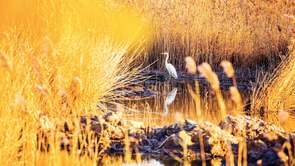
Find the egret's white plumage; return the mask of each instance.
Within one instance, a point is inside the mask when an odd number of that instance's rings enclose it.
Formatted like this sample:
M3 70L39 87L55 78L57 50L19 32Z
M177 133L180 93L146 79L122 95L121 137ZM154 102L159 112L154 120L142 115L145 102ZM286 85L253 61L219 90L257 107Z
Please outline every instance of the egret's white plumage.
M167 105L170 105L174 100L176 96L177 92L177 88L175 88L170 92L169 93L165 100L165 107L166 113L165 111L164 115L167 115L168 111L168 109Z
M166 68L168 70L169 74L170 75L174 77L176 80L178 78L177 73L175 68L172 64L168 63L169 54L166 52L164 53L160 53L163 54L167 55L165 62Z

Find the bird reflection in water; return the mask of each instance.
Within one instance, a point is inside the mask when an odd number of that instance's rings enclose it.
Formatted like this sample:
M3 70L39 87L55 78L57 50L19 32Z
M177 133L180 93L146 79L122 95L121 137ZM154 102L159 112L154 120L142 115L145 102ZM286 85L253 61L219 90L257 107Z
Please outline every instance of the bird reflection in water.
M168 113L168 109L167 105L170 105L174 100L177 93L177 88L175 88L170 92L169 93L165 100L165 110L166 110L163 115L165 115L165 117Z

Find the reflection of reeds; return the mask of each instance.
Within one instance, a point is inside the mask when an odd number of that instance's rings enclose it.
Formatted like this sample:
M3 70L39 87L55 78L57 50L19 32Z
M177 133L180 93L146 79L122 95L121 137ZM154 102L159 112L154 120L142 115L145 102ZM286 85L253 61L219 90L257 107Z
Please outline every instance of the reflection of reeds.
M195 102L196 106L196 110L198 121L200 124L203 120L202 115L200 107L200 103L199 88L199 84L197 79L195 79L195 82L196 94L194 93L190 84L188 82L187 85L188 89L190 94L193 98ZM190 57L186 57L185 60L186 65L186 69L187 69L189 73L196 74L197 69L195 61Z
M218 102L220 109L221 113L221 117L222 121L224 121L226 116L226 109L224 101L220 90L218 77L214 71L213 73L211 66L207 63L205 62L203 63L197 67L201 77L205 77L206 79L210 84L211 88L215 91Z
M200 107L200 102L199 87L199 83L197 79L195 79L195 84L196 94L194 93L190 84L188 82L187 85L188 89L190 94L193 98L195 102L196 106L196 111L199 124L203 122L203 119ZM190 57L186 57L185 59L186 65L186 69L187 69L189 73L196 74L197 70L196 64L194 60ZM199 130L199 134L200 145L201 153L202 165L205 166L205 153L204 149L203 138L201 130Z

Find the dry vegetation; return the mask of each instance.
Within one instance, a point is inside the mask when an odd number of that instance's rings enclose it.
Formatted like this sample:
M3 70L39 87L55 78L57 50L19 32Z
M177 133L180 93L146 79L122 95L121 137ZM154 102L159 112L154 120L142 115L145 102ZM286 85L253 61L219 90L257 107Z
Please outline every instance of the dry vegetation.
M292 26L290 26L291 46L290 44L289 48L291 52L288 56L284 56L282 61L278 68L272 73L267 73L259 80L255 86L255 90L253 94L253 99L251 104L253 113L257 115L263 113L266 119L270 122L272 122L277 125L281 125L288 131L294 131L293 122L294 118L295 102L295 56L294 47L295 39L294 41L295 20L293 16L283 15L292 22ZM288 114L293 115L288 118L288 117ZM281 116L286 117L285 119L279 116ZM287 115L281 115L285 113ZM287 122L285 122L286 118L287 118Z
M215 67L223 60L227 59L232 62L234 66L246 68L250 67L261 66L268 68L272 68L277 65L280 60L280 56L288 54L287 46L289 45L288 28L290 25L290 21L283 18L283 14L293 14L295 9L295 5L293 1L283 0L278 1L266 0L235 0L231 1L215 0L189 0L185 1L163 0L156 0L146 1L130 0L130 4L135 8L139 8L143 13L147 13L152 20L153 34L151 47L148 51L148 56L147 60L148 64L156 60L160 59L155 66L164 66L164 58L158 54L162 52L167 52L171 55L170 62L176 65L178 69L184 69L184 57L189 56L193 57L197 64L207 62Z
M80 131L78 117L97 114L95 107L97 103L117 95L113 90L126 85L129 78L135 78L136 68L132 63L142 49L139 40L145 41L147 36L146 29L147 21L142 19L135 11L103 1L90 0L86 1L55 1L31 0L27 1L15 0L13 1L1 1L0 24L0 77L0 109L0 165L80 165L88 165L96 162L95 158L93 153L80 157L81 153L78 149L78 138L81 142L86 139ZM73 127L76 133L72 136L71 153L61 152L60 147L60 140L65 136L60 133L63 127L54 128L57 124L62 124L66 121L74 121ZM49 150L46 143L50 143ZM41 153L40 149L44 151L47 153Z
M198 64L205 61L212 65L218 65L224 58L232 61L235 66L248 67L262 64L266 66L276 65L283 55L287 55L289 42L288 30L290 20L282 18L283 14L293 13L295 8L293 2L285 1L231 1L227 3L223 1L149 1L97 1L93 0L77 1L66 0L62 1L27 0L0 1L0 94L0 165L94 165L97 161L99 152L91 151L101 143L107 144L106 140L101 140L97 143L87 145L85 136L94 136L89 128L86 133L81 133L79 122L79 117L97 114L95 107L97 103L111 99L119 95L112 90L130 83L127 78L135 78L138 68L134 66L137 56L145 50L147 62L152 62L158 59L163 59L155 64L163 66L164 58L160 58L159 53L167 51L172 55L171 62L184 70L184 57L191 56ZM292 53L286 59L271 81L266 83L269 87L262 89L263 93L257 100L266 102L276 110L282 109L289 110L294 107L294 87L287 86L294 81L294 59ZM61 133L62 127L55 127L67 121L74 122L72 126L75 134L71 135L72 140L63 139L64 144L70 144L70 153L60 150L60 140L67 137ZM83 143L79 145L90 151L78 151L78 140ZM141 12L145 17L136 13L130 7ZM152 31L152 38L147 38ZM154 24L148 25L150 19ZM276 103L278 96L282 99ZM50 144L49 150L45 141Z

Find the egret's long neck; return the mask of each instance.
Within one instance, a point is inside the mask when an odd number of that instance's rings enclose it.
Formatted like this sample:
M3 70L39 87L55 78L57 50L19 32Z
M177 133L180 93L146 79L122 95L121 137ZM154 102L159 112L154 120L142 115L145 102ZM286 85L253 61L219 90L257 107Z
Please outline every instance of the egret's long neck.
M167 56L165 62L166 67L167 66L169 55L170 54L166 53Z

